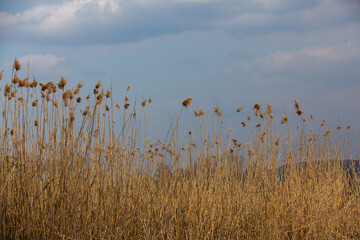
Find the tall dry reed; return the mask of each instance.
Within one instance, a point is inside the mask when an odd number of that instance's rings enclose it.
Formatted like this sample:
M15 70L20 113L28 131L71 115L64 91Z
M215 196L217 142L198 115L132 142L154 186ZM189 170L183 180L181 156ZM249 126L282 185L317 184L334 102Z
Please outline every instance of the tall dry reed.
M360 214L359 177L344 170L343 161L347 156L351 157L350 128L339 128L335 130L324 130L325 120L318 131L309 130L306 123L305 114L295 99L295 110L299 117L297 130L291 133L288 116L274 117L271 104L263 113L260 103L254 106L254 116L242 116L242 107L233 110L243 122L233 124L238 128L248 128L248 141L244 142L231 136L235 129L223 132L220 106L207 116L203 109L195 111L196 125L184 138L179 120L184 109L189 110L192 98L185 99L179 106L180 114L170 127L165 139L153 139L148 134L148 112L153 99L142 100L139 105L130 102L125 91L123 103L113 97L112 89L104 90L100 80L84 100L79 96L83 83L71 88L63 76L58 83L38 83L35 77L29 82L29 76L20 79L21 64L15 59L10 83L0 82L1 89L0 168L0 238L5 239L360 239ZM212 131L209 121L213 116Z

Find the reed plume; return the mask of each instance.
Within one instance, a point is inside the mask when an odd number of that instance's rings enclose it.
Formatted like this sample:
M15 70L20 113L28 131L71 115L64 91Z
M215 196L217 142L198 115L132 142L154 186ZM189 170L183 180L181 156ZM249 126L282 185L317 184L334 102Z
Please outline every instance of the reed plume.
M182 103L183 107L185 107L185 108L189 106L192 100L192 98L188 97L190 98L185 99Z
M17 71L19 71L21 69L21 65L17 58L16 57L13 64L13 68Z

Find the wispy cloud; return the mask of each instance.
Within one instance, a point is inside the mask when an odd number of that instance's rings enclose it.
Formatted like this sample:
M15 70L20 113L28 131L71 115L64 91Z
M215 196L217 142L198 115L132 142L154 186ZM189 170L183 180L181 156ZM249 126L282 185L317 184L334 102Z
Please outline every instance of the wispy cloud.
M21 64L25 64L29 63L30 66L34 68L47 68L56 67L63 63L66 59L65 57L58 57L50 54L44 55L31 54L29 55L23 56L19 58L19 60Z
M4 12L0 12L0 26L6 26L13 25L17 23L18 23L18 21L17 17L9 13Z
M73 67L69 65L66 57L61 57L50 54L43 55L37 54L31 54L27 55L18 57L18 59L22 65L22 69L20 75L23 75L27 73L27 67L29 64L30 75L35 75L37 79L42 82L47 81L55 81L61 77L59 76L65 75L65 76L73 74ZM12 68L12 62L5 62L0 65L3 70L5 70L7 74L11 73L10 69Z
M110 12L114 13L119 10L119 6L116 0L74 0L72 1L65 1L61 4L53 5L40 5L16 14L15 15L4 12L0 12L1 25L5 26L8 25L12 26L18 24L25 28L44 33L55 33L70 25L79 19L78 15L82 10L87 9L88 12L90 9L95 10L99 13L105 13Z
M256 60L242 66L248 69L261 69L267 73L270 72L288 71L301 72L307 72L311 69L313 70L317 69L319 70L324 69L324 66L335 65L339 66L345 62L360 58L360 46L349 41L346 45L335 46L315 47L304 48L297 51L278 51L273 54L258 58ZM329 72L332 68L327 68Z
M132 42L159 36L190 31L210 31L227 29L229 33L237 33L237 28L247 28L267 26L273 26L282 22L284 16L278 14L277 9L300 5L302 10L313 6L304 4L300 1L294 1L290 5L282 0L271 1L261 0L254 1L236 0L136 0L131 1L121 0L76 0L64 1L60 4L39 5L15 14L0 11L1 26L6 37L0 41L10 41L22 39L28 41L64 44L91 44Z
M278 20L278 16L277 18L274 14L266 13L246 13L244 14L238 15L230 18L218 21L218 22L214 24L221 27L229 28L230 27L254 27L258 26L271 25L277 22Z

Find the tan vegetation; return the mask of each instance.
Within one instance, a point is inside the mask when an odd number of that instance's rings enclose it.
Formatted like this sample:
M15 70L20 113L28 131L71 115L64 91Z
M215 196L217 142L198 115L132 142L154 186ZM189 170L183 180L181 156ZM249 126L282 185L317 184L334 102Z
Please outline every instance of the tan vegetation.
M291 133L288 116L280 116L280 120L273 116L273 106L269 104L263 113L259 103L254 106L254 117L242 115L243 107L234 109L234 114L243 122L234 124L234 129L223 132L220 106L207 116L203 109L194 111L196 124L193 129L182 129L179 123L182 113L192 107L190 97L179 103L179 115L168 130L168 135L163 139L154 139L148 136L148 113L153 103L151 98L130 104L129 99L125 92L121 103L114 98L111 88L104 91L100 80L83 102L79 95L83 82L72 89L63 76L57 84L52 82L39 84L35 77L31 83L28 76L22 80L17 73L22 69L19 60L14 60L11 84L0 81L2 114L0 132L0 239L360 239L360 214L359 177L353 176L351 180L341 166L341 160L352 156L349 134L350 126L333 130L325 129L325 119L317 131L309 130L299 103L295 99L295 110L299 119L299 128ZM235 128L250 131L245 142L232 137ZM299 161L309 163L305 170L296 167ZM278 166L283 165L287 166L280 175ZM213 123L212 129L208 126L212 116ZM320 164L331 159L328 165Z

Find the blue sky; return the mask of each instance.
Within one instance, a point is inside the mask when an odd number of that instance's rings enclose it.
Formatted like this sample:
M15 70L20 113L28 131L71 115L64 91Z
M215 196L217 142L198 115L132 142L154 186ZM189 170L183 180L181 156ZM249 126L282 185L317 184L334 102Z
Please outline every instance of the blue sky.
M254 104L258 102L262 104L270 103L275 106L276 115L281 116L284 108L293 115L293 99L298 99L305 113L314 115L319 123L327 116L329 127L336 127L338 123L345 125L351 124L358 137L360 117L360 2L355 0L167 0L58 0L48 1L8 0L0 2L0 69L5 70L4 77L10 78L12 61L16 57L25 65L30 61L30 71L40 81L58 81L64 75L73 86L81 79L88 87L88 91L100 78L106 86L112 84L122 102L126 87L130 84L132 95L139 97L153 97L152 117L155 122L168 119L168 112L179 113L181 101L189 96L193 98L192 110L202 107L210 114L216 104L222 108L225 121L235 116L235 109L240 106L247 108L243 115L244 120Z

